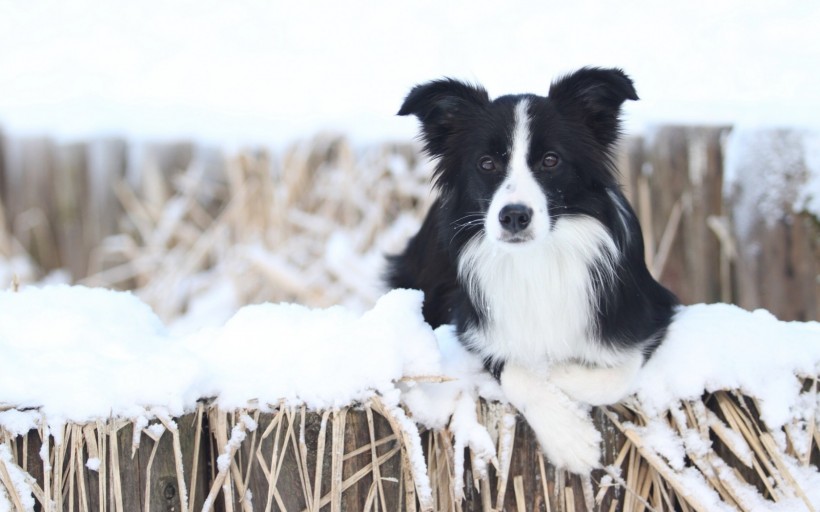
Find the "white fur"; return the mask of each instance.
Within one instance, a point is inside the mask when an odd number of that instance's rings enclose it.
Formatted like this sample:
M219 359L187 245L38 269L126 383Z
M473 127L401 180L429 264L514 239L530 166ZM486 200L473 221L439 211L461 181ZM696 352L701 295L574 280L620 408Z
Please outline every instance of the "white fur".
M629 216L628 207L624 202L623 198L613 191L608 189L607 193L611 200L615 204L619 222L621 223L622 231L626 237L626 243L630 244L631 231L628 220Z
M591 470L600 466L600 434L596 429L588 413L540 375L518 365L507 364L502 372L500 380L503 391L510 402L524 415L535 434L543 450L552 464L579 474L588 474Z
M629 393L643 363L643 356L639 350L624 352L625 359L621 364L613 366L591 366L574 363L567 363L556 365L550 369L548 379L573 399L594 406L606 405L618 402Z
M529 101L521 100L515 107L515 126L513 134L513 142L506 177L493 196L486 215L484 225L485 231L490 239L505 243L510 235L502 227L498 220L501 209L508 205L517 204L522 204L532 209L533 213L529 226L521 235L530 239L537 239L544 235L550 228L550 221L547 211L547 198L536 181L527 163L528 151L530 140L530 118L528 113Z
M559 218L552 230L540 239L508 249L503 244L480 236L468 243L459 259L459 276L469 289L472 296L482 300L477 305L486 317L485 325L464 333L464 340L482 356L496 360L540 367L554 363L574 361L595 365L612 366L622 363L623 353L610 349L596 340L589 329L596 311L595 272L604 283L614 278L612 265L617 256L615 244L605 228L597 221L588 217Z

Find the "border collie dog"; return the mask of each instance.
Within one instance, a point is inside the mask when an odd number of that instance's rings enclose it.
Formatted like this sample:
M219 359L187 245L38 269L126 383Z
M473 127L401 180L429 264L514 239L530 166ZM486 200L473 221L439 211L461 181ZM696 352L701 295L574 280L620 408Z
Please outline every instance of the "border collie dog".
M600 466L600 436L589 415L589 406L615 403L627 394L638 371L663 339L678 302L675 296L652 278L645 265L643 239L637 218L619 187L612 153L620 132L620 111L623 101L638 99L632 80L619 69L583 68L553 82L546 97L531 94L507 95L491 100L484 88L451 79L438 80L413 87L397 114L418 117L425 151L435 161L434 184L439 194L417 234L411 239L403 253L389 258L386 280L391 287L420 289L425 293L424 316L430 325L453 324L464 347L481 357L488 371L498 379L507 399L526 417L547 457L556 466L581 474Z

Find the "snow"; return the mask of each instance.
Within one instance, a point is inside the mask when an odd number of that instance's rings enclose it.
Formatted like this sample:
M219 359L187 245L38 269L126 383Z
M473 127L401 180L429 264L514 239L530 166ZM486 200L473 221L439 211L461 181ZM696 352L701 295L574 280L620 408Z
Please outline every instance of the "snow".
M477 397L504 401L498 384L482 370L481 360L462 349L449 325L433 331L421 317L422 293L411 290L394 290L381 297L372 309L360 314L339 306L314 310L295 304L260 304L242 307L222 325L204 327L191 333L174 334L132 293L76 286L52 285L0 292L0 406L0 427L18 436L42 425L59 447L65 422L81 423L115 416L135 420L136 444L141 431L158 438L166 428L177 428L170 418L195 410L198 399L213 398L218 406L231 410L288 404L328 410L378 399L400 426L421 500L432 500L417 424L432 428L449 428L453 434L457 466L463 471L463 447L471 448L477 475L491 463L505 465L509 433L515 422L508 412L498 441L479 423L476 413ZM801 391L800 376L815 377L820 371L820 322L781 322L764 310L750 312L726 304L700 304L679 309L667 338L641 372L633 391L650 421L639 430L646 445L664 458L700 501L719 508L718 497L697 470L686 465L686 454L706 454L710 442L693 430L679 437L663 419L667 410L680 425L685 423L679 401L699 399L705 391L735 389L756 398L762 418L780 445L785 443L780 427L816 421L817 403ZM217 459L218 470L227 472L233 452L257 423L243 412ZM804 489L820 488L817 471L786 458L793 476ZM707 410L694 408L705 424L710 421ZM89 470L99 470L99 459L85 462ZM810 492L809 500L820 504L820 491ZM0 494L0 510L8 506L8 498ZM47 461L49 443L43 443L42 459ZM0 459L9 455L0 444ZM743 499L755 504L754 495ZM496 440L502 451L496 455Z
M27 474L20 469L14 462L9 446L5 444L0 444L0 463L7 471L15 493L17 494L17 498L26 511L33 511L35 503L33 495L31 493L30 486L27 480ZM11 497L7 494L10 490L4 486L0 486L0 512L9 512L13 510Z
M731 198L733 222L741 242L749 240L753 229L760 222L766 223L769 227L785 219L792 213L807 212L820 220L820 129L789 129L743 125L734 127L726 142L724 169L724 195Z
M487 439L476 432L477 422L468 405L480 396L492 400L504 400L498 385L483 369L481 361L463 348L448 325L433 331L421 317L422 293L397 289L381 297L372 309L360 315L340 306L314 310L297 304L259 304L242 307L222 326L201 328L191 334L173 335L147 306L131 293L77 286L57 285L0 292L0 404L13 407L0 413L0 424L11 433L23 434L43 416L53 425L119 416L134 419L140 428L164 429L160 423L149 427L149 416L173 417L194 410L197 399L212 398L224 409L240 409L253 404L303 404L313 409L331 409L364 402L378 394L393 408L401 399L414 421L431 429L461 424L456 442L487 453ZM668 337L643 369L633 390L646 411L658 413L674 408L677 401L698 399L703 392L734 388L758 399L762 419L774 432L793 420L814 421L811 405L801 394L800 376L811 377L820 373L820 322L781 322L765 310L750 312L725 304L682 306L669 330Z
M641 0L628 3L516 1L505 4L424 1L395 3L317 1L308 3L247 0L207 4L154 0L132 3L85 0L70 3L50 0L35 2L0 2L0 113L0 123L11 133L45 133L73 139L108 133L150 139L190 137L222 143L287 142L325 130L347 133L360 142L413 137L416 123L393 116L409 87L421 81L448 75L484 83L493 95L517 92L546 92L551 78L584 65L621 66L635 79L641 101L626 105L630 132L657 123L756 123L818 126L820 72L815 64L820 56L820 40L814 35L820 22L820 7L816 3L784 0L773 9L769 2L740 0L663 3Z
M97 472L99 471L101 465L101 461L99 458L91 457L93 458L89 458L86 462L86 466L89 470Z
M245 306L220 329L197 333L183 342L187 349L201 358L205 374L209 376L202 396L217 396L219 405L228 409L247 406L248 400L254 399L262 403L276 403L280 400L305 404L312 408L335 408L366 400L374 391L386 392L394 387L393 382L405 375L438 374L438 357L433 332L423 321L420 310L421 293L405 291L386 295L369 312L359 316L340 306L318 311L294 304L268 304Z
M648 412L657 414L669 409L680 400L698 400L704 391L739 390L758 399L761 417L772 430L777 430L791 420L802 414L800 392L802 384L797 376L813 377L820 373L820 322L782 322L763 309L749 312L736 306L724 304L700 304L680 308L670 328L667 337L643 369L635 386L636 395Z
M197 399L214 397L220 406L230 409L247 407L251 401L263 404L294 403L317 409L337 408L365 400L377 393L395 399L395 382L405 376L440 374L439 357L435 335L421 317L421 292L397 290L382 297L371 311L359 315L339 306L316 311L296 304L259 304L242 308L220 328L205 328L186 336L172 336L149 307L130 293L62 285L0 292L0 403L16 407L0 413L0 426L19 435L36 426L41 415L52 425L69 421L80 423L115 416L135 419L139 431L164 428L160 423L148 427L153 408L173 417L195 409Z
M106 417L110 414L131 416L136 405L166 405L175 415L183 412L185 404L199 397L185 395L185 383L194 378L197 368L178 343L168 343L165 328L149 307L128 293L117 293L101 289L57 287L26 288L19 293L0 292L0 359L5 369L0 374L0 402L13 404L21 408L38 408L52 420L82 420Z
M500 387L492 377L484 371L482 360L474 354L467 351L457 339L452 326L441 326L435 332L441 357L440 375L457 377L440 383L406 381L402 386L403 395L402 400L411 412L413 419L418 423L430 429L440 429L446 426L463 396L479 395L492 400L499 400L503 397Z

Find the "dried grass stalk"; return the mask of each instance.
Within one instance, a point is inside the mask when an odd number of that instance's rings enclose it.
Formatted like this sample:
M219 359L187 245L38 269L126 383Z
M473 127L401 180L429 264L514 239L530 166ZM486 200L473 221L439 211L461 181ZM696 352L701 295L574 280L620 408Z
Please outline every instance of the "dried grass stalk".
M416 489L418 474L410 466L407 451L418 450L391 411L378 399L363 405L361 445L348 446L349 410L325 411L313 416L304 407L268 406L264 415L258 410L221 411L212 405L201 404L192 416L191 433L195 446L201 446L203 435L212 437L220 456L217 472L209 477L208 489L197 489L202 469L197 455L184 452L177 423L159 414L158 419L172 439L166 454L158 448L164 432L150 427L138 432L155 442L140 444L139 456L147 459L140 475L124 475L120 466L119 433L128 422L114 419L81 425L42 427L25 440L0 430L0 436L15 455L14 468L30 472L39 467L39 482L31 473L25 480L42 510L125 510L124 481L142 480L140 509L147 510L157 489L154 476L159 458L165 458L180 491L179 504L184 510L209 509L220 499L226 510L339 510L350 505L348 492L357 486L361 510L387 511L393 502L403 510L431 510L453 512L475 509L487 511L523 510L540 500L546 510L704 511L710 506L689 488L681 472L642 437L642 428L652 422L663 422L682 442L688 461L698 469L704 483L721 501L741 511L752 510L768 502L800 502L810 511L815 509L796 472L820 455L816 425L794 423L776 437L756 416L753 400L725 390L690 402L658 417L651 417L634 401L603 410L607 422L625 442L612 453L606 481L581 480L549 467L541 454L535 459L537 468L524 469L511 463L517 442L512 410L482 415L490 431L497 432L498 467L490 470L492 478L477 478L473 485L480 490L480 496L460 494L451 433L446 430L427 433L427 479L433 490L432 502L421 502ZM0 461L0 487L6 491L12 510L26 510L15 490L7 463ZM84 457L99 458L97 489L91 488ZM22 449L32 442L44 443L41 462L25 459ZM385 464L401 455L402 462L394 474L384 474ZM294 487L281 487L297 483L304 505L292 505ZM391 427L388 433L378 436L377 415ZM804 391L816 400L817 389L812 378ZM318 433L307 434L309 422L316 422ZM206 413L211 427L207 432L202 427ZM253 486L256 497L252 503L247 493ZM265 428L254 430L264 416ZM537 473L541 483L528 482ZM387 491L387 481L399 492ZM809 448L794 448L809 441ZM526 495L531 488L539 497Z

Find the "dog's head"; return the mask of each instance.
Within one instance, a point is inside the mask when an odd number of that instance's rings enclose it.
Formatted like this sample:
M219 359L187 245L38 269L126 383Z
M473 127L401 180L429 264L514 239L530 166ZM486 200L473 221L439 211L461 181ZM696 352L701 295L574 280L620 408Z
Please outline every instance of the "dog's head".
M616 186L616 172L612 162L612 149L619 135L621 105L626 99L638 100L631 80L619 69L584 68L553 82L547 97L532 95L510 95L491 100L484 88L451 79L437 80L412 88L399 111L399 115L416 115L421 122L421 137L427 153L436 160L435 182L441 193L449 227L455 239L466 240L481 232L506 248L546 238L562 216L578 215L600 216L610 188Z

